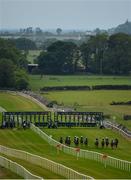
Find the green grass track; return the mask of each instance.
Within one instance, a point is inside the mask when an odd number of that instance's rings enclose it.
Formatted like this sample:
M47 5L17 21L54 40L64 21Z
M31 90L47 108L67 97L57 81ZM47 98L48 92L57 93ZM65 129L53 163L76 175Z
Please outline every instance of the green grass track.
M130 179L131 178L131 174L129 172L121 171L121 170L110 167L106 168L106 172L104 166L104 165L91 160L86 160L81 158L78 160L74 157L70 155L65 154L62 152L59 153L61 154L57 154L56 148L51 147L42 139L36 134L30 130L0 130L0 143L6 146L18 149L21 149L47 158L65 165L77 171L94 177L94 178L98 178L100 179L105 178L103 179L109 178L107 179L120 178L126 178Z
M23 178L18 175L7 169L5 169L5 168L0 166L0 179L21 179Z
M15 93L4 93L4 92L2 93L1 91L0 96L0 107L1 107L8 111L41 111L43 110L39 105L35 103L31 100L21 96Z

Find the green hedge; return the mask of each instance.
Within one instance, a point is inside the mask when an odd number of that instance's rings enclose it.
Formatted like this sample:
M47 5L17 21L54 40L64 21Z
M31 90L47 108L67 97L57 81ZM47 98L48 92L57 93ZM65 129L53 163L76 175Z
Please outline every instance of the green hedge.
M131 90L131 85L95 85L97 86L92 86L92 89L95 90Z
M131 120L131 115L124 115L123 119L126 120Z
M43 91L51 91L64 90L91 90L91 87L89 86L55 86L57 87L54 86L52 87L44 87L40 90Z
M131 85L97 85L93 86L56 86L48 87L44 87L39 90L43 91L55 91L59 90L57 91L68 90L131 90Z

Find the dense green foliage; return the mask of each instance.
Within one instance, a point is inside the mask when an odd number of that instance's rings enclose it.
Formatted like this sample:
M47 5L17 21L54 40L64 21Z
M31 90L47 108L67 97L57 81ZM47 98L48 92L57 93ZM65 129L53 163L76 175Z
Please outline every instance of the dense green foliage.
M74 43L68 42L64 42L58 41L54 43L47 48L47 52L42 52L38 58L38 62L39 66L40 69L42 74L44 73L49 74L57 74L66 73L70 73L74 72L75 63L74 61L74 57L76 49L76 45Z
M11 42L12 41L0 39L0 88L7 88L22 89L26 89L28 86L28 79L26 74L27 62L27 61L24 55L18 50L15 47Z
M72 42L57 41L53 43L47 48L47 52L42 52L40 56L38 58L39 68L41 69L41 73L50 74L59 74L66 73L68 74L76 72L81 68L85 71L89 73L100 74L106 74L123 75L128 74L130 73L131 65L131 36L123 33L118 33L110 36L107 35L109 34L97 34L96 36L92 36L85 42L80 46L78 46Z
M86 71L88 72L100 74L116 74L114 75L128 74L130 73L131 65L131 36L126 34L120 33L112 35L109 38L107 34L99 34L90 38L87 42L87 43L81 45L81 49L83 62L84 63L86 67Z

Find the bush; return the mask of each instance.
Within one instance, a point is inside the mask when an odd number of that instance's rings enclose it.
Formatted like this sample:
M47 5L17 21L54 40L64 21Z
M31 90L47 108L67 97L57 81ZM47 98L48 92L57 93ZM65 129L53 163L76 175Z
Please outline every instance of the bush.
M51 101L51 102L47 104L47 107L53 108L54 105L57 105L57 101Z
M91 87L89 86L64 86L56 87L58 86L54 87L44 87L40 90L43 91L56 91L59 90L57 91L62 90L91 90Z
M110 103L110 105L131 105L131 101L123 102L118 102L112 101L114 102Z
M92 86L92 90L131 90L131 85L95 85L97 86Z
M131 115L124 115L123 118L125 120L131 120Z

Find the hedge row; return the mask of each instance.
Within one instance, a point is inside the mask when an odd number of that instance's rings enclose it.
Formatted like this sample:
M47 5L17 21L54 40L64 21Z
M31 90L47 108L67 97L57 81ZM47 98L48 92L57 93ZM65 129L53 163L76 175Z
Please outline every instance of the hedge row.
M43 91L51 91L64 90L91 90L90 86L55 86L57 87L54 86L52 87L45 87L40 90Z
M45 87L41 88L41 91L50 91L65 90L131 90L131 85L97 85L93 86L58 86L54 87L56 86L50 87Z
M131 101L123 102L118 102L112 101L114 102L110 103L110 105L131 105Z
M131 115L124 115L123 119L126 120L131 120Z
M97 86L92 86L92 89L95 90L131 90L131 85L95 85Z

